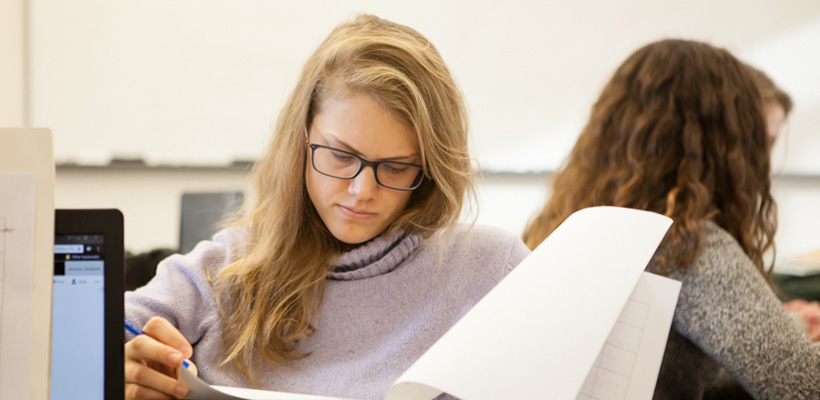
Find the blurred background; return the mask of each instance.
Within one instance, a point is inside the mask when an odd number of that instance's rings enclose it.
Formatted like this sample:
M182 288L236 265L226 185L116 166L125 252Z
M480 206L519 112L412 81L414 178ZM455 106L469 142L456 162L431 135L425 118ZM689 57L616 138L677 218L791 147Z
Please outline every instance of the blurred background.
M360 13L372 13L412 27L428 37L440 51L464 91L470 113L473 154L481 170L477 222L504 227L518 235L547 199L549 174L560 165L577 137L600 90L620 63L641 45L665 38L697 39L722 47L767 73L795 102L794 111L774 151L774 189L780 208L778 259L820 248L820 4L815 0L729 0L505 1L476 0L392 2L377 1L183 0L175 1L141 0L0 0L0 126L48 127L54 131L57 166L56 207L117 207L126 215L126 248L134 253L182 246L183 194L247 192L249 166L261 153L279 112L309 54L338 23Z

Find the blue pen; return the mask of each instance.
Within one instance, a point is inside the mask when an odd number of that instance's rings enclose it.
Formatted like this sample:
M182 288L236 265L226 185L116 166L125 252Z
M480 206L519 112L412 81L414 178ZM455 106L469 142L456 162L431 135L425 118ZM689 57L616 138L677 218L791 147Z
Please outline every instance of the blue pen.
M127 320L125 320L125 329L129 332L136 336L138 335L145 334L138 326L131 322ZM189 368L189 363L185 360L183 360L182 363L185 368Z

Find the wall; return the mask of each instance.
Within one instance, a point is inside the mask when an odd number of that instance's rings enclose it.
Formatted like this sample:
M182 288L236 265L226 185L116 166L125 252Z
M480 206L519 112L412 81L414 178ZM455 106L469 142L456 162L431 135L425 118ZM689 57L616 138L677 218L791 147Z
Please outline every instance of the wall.
M188 192L242 191L249 189L247 174L241 169L178 168L162 168L59 167L56 174L55 204L57 208L119 208L125 217L125 236L126 250L136 253L158 248L177 248L179 244L180 211L182 194Z
M820 134L820 75L820 52L808 50L820 44L820 2L813 0L617 0L534 0L417 0L409 2L362 0L329 1L249 0L226 2L221 0L129 1L72 0L30 0L31 124L54 128L57 161L101 165L113 158L141 158L153 165L226 165L232 161L255 159L272 123L294 85L305 59L334 26L358 12L373 13L411 26L428 37L441 52L464 91L470 109L475 158L492 171L542 171L555 169L570 147L602 87L619 63L637 48L652 41L672 37L704 40L725 48L767 72L793 96L797 105L791 119L794 145L785 167L789 173L820 173Z
M820 170L818 122L820 115L820 52L814 51L820 30L820 2L811 0L660 1L510 1L501 6L492 1L464 2L424 1L406 6L364 0L323 3L321 15L300 7L314 7L316 2L246 1L231 4L209 1L165 1L119 2L80 0L69 3L53 0L1 0L0 11L0 125L17 126L32 124L54 128L56 150L66 162L73 157L103 165L113 156L147 158L134 148L148 144L172 155L147 162L186 163L179 146L145 139L145 135L182 135L190 142L216 143L217 149L240 133L260 140L246 140L258 149L307 54L334 24L358 11L375 12L416 27L436 43L465 90L476 136L483 137L473 145L484 167L497 171L550 170L570 147L598 91L619 62L640 44L672 35L708 40L728 48L766 71L794 95L797 104L788 139L779 142L775 152L778 168L787 172L774 179L774 189L780 204L779 254L787 255L820 247ZM125 213L127 247L134 252L178 245L180 195L187 191L242 190L248 185L245 172L235 168L192 168L195 156L182 168L150 168L62 166L57 169L56 203L58 207L118 207ZM520 234L528 218L540 208L547 196L546 174L492 173L481 179L479 190L480 202L479 223L497 225ZM103 139L126 145L119 153L100 144ZM192 94L210 103L191 108L186 101ZM243 154L215 154L207 157L227 162ZM282 28L287 35L268 35L257 29ZM207 152L197 146L190 146L191 154ZM186 18L203 11L199 22ZM217 127L216 134L203 134L208 127ZM236 52L226 57L215 50ZM279 72L271 74L271 61Z
M247 190L249 182L247 173L241 169L217 169L195 168L179 169L62 167L57 169L56 205L60 208L73 208L112 207L121 209L125 216L125 237L127 249L132 252L142 252L157 248L177 248L179 238L181 193ZM498 173L486 174L479 179L477 223L498 226L520 235L529 219L542 207L548 196L548 174L519 174ZM779 206L778 256L788 256L820 248L820 183L818 177L775 176L773 190ZM464 221L471 221L470 217L465 216Z
M26 45L25 26L25 0L1 0L0 5L0 61L0 112L0 127L17 127L26 125L25 107L26 103L25 91L26 87L26 54L25 49Z

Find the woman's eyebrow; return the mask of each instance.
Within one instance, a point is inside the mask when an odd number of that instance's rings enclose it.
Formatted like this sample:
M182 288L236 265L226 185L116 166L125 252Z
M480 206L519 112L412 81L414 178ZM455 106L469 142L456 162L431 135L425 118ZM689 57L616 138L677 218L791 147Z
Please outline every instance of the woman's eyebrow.
M407 160L418 159L418 152L406 155L400 155L386 158L372 159L364 156L362 152L359 151L349 144L330 133L323 133L317 130L317 133L321 136L334 147L353 153L370 161L393 161L408 162Z

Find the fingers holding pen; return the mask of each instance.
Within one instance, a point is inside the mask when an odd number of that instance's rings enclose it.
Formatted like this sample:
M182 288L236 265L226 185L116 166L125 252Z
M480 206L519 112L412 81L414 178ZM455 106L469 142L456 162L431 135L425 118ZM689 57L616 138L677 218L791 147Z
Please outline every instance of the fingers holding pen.
M188 394L188 388L177 380L176 372L182 361L182 353L146 335L140 335L126 344L125 377L127 398L131 399L180 398Z
M137 335L125 345L125 363L126 397L130 399L181 398L188 394L188 388L178 380L178 370L184 359L189 358L193 352L191 346L180 332L167 320L160 318L153 318L143 327L144 331Z
M182 359L189 359L193 354L193 349L181 332L166 319L158 317L152 317L145 325L143 329L145 334L174 349L178 350L181 355ZM180 364L176 362L177 366Z

